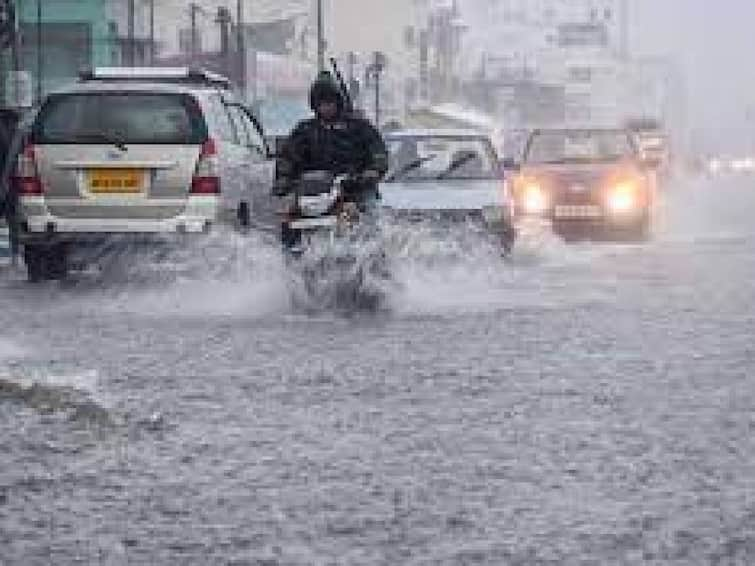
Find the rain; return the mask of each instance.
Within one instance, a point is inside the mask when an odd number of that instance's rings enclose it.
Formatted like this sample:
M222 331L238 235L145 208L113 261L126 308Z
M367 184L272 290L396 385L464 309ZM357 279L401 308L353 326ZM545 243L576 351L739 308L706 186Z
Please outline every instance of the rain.
M442 565L747 565L755 563L755 222L755 78L744 60L752 50L753 5L744 1L664 0L0 0L0 566L99 564Z

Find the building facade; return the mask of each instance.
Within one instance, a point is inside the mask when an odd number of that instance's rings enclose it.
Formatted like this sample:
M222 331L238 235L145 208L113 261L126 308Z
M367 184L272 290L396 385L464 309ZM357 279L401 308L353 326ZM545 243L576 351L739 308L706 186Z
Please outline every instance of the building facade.
M35 85L39 84L43 93L67 83L76 77L80 70L91 66L112 64L118 48L114 42L110 25L109 0L22 0L16 2L19 25L19 57L20 69L29 72Z
M501 103L497 110L512 128L524 128L561 123L614 124L621 120L626 108L626 101L620 85L624 84L629 68L628 26L629 22L628 0L469 0L469 6L482 33L476 46L483 77L497 86L495 99Z

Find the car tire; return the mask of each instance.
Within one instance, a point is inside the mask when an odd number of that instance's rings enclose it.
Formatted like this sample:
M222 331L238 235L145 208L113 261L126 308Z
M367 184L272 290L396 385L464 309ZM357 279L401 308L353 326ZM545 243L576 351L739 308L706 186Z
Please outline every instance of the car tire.
M511 226L506 226L503 230L501 240L504 253L505 256L510 256L513 251L517 236L517 230Z
M63 281L68 277L69 269L69 251L67 246L61 244L51 247L47 252L47 279Z
M625 238L629 241L634 242L644 242L648 240L650 236L651 227L651 223L649 215L645 215L634 224L624 231Z
M635 239L643 242L649 240L651 235L651 222L649 216L645 216L638 224L635 228Z
M65 280L69 272L69 255L67 247L63 245L48 246L36 245L27 245L24 249L24 259L27 270L27 278L30 283L37 283L46 280Z
M45 249L40 246L26 245L24 248L24 260L26 267L28 281L32 283L38 283L46 278L47 266L47 254Z
M247 230L251 225L251 209L248 202L243 201L239 203L237 211L237 218L238 226L243 230Z

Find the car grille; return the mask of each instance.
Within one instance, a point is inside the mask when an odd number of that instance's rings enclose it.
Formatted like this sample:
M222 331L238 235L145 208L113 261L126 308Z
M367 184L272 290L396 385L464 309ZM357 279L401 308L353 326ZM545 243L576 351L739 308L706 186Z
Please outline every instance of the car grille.
M602 192L600 184L594 181L587 183L578 181L566 182L561 182L552 189L552 200L554 205L571 205L575 206L584 205L600 205Z

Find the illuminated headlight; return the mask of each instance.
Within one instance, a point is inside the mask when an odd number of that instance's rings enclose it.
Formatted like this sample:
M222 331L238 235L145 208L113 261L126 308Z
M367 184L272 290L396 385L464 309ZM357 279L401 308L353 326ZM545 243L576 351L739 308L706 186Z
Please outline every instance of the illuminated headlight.
M302 197L301 196L299 204L302 216L309 217L314 217L321 216L327 213L334 204L333 197L329 192L321 195Z
M624 183L613 188L609 195L608 202L608 206L611 212L619 214L624 213L631 212L637 208L638 204L636 187L630 183Z
M723 169L724 165L723 161L717 158L713 158L708 163L708 168L710 172L715 174L719 172Z
M548 209L548 200L541 186L536 184L528 184L523 191L522 204L523 211L527 214L542 214Z
M497 224L503 221L506 217L506 213L505 209L499 206L487 206L482 208L482 217L486 224Z

